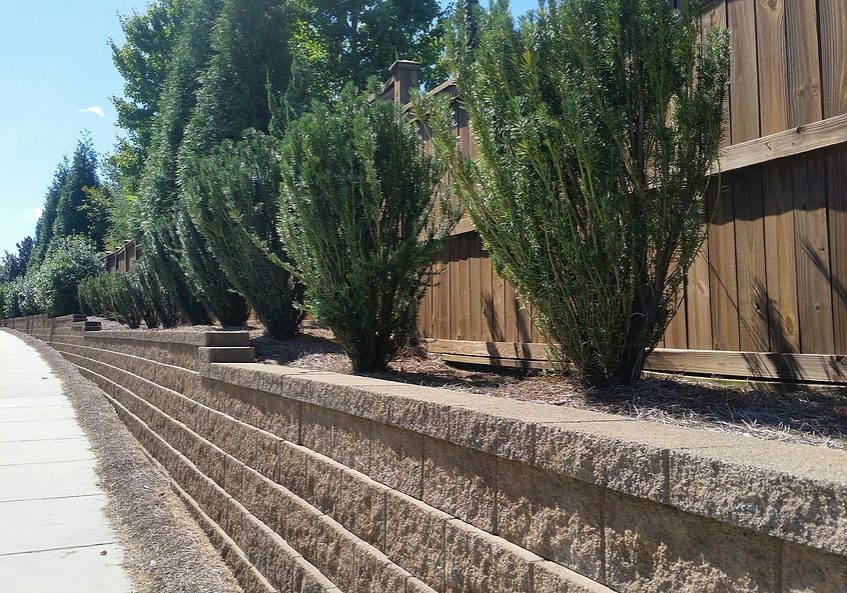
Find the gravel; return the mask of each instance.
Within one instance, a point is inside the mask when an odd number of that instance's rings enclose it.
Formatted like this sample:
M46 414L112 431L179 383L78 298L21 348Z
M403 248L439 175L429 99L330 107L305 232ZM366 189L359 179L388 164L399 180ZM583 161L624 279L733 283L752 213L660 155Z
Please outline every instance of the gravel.
M43 342L17 331L5 329L37 350L61 381L97 457L100 483L108 496L106 512L115 529L124 550L124 565L132 579L135 593L242 593L231 572L171 487L171 480L163 468L148 456L122 422L102 391L79 373L75 367Z

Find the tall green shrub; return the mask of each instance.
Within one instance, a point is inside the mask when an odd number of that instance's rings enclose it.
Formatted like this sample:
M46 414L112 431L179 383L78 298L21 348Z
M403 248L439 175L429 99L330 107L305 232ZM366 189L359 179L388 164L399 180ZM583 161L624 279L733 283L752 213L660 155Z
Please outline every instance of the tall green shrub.
M137 263L135 271L138 285L152 308L158 322L165 328L173 328L182 321L181 309L166 289L159 283L158 277L153 271L145 254L144 259Z
M351 360L354 371L382 371L415 330L415 309L427 282L429 269L455 219L448 214L433 222L438 203L446 214L450 206L437 189L444 169L430 156L425 153L417 130L395 104L357 96L349 86L335 106L314 105L313 111L291 124L282 146L283 177L280 214L282 237L294 263L293 268L306 285L306 305L311 312L330 327Z
M77 290L79 282L85 278L95 274L103 269L103 264L89 238L77 235L63 238L56 238L48 250L44 260L35 273L31 272L22 278L26 280L32 279L34 286L35 300L39 309L51 316L64 315L79 312ZM22 295L20 303L22 309L29 308L26 297ZM21 314L30 314L22 310Z
M475 162L461 157L445 110L435 110L431 119L440 153L448 159L453 180L500 272L517 287L538 318L556 360L573 364L582 377L595 384L638 381L647 354L656 346L677 304L687 271L704 237L701 222L710 170L718 154L729 69L727 32L713 30L702 43L698 0L679 0L677 8L665 0L549 0L516 27L505 0L498 0L481 19L474 49L468 42L468 31L459 24L450 41L451 61L462 102L468 112L479 155Z
M244 297L268 331L273 337L292 337L298 332L303 313L296 305L303 297L303 285L295 281L284 265L288 258L276 228L279 208L278 201L280 178L279 155L274 139L257 131L248 131L241 142L226 141L207 156L194 158L189 163L190 172L184 190L192 209L192 216L198 228L206 238L231 283Z

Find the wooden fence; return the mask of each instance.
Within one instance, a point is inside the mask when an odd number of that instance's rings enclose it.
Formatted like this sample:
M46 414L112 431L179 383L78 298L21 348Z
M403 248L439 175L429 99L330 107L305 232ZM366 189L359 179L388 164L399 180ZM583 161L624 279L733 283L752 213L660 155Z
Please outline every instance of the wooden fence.
M131 240L127 240L121 247L105 256L105 267L108 272L114 272L118 271L125 272L133 270L137 261L142 258L142 246Z
M847 205L847 2L843 0L714 0L703 11L707 26L728 26L732 32L732 71L720 198L707 204L708 238L692 270L679 311L668 328L663 343L647 363L651 370L812 381L847 382ZM520 366L544 366L544 340L512 286L497 275L472 223L462 220L437 267L436 283L426 294L420 307L419 328L432 350L453 361ZM458 103L455 125L466 155L474 151L467 118ZM456 92L449 82L431 92ZM406 66L403 75L404 84L415 84Z

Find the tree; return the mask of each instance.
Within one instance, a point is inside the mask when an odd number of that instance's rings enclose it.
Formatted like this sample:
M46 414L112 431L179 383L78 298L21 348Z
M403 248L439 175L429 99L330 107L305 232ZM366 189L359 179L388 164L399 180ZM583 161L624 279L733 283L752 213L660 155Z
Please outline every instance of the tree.
M113 63L124 80L124 97L111 97L118 114L118 125L127 132L129 137L119 142L116 161L122 173L129 178L124 180L137 185L141 172L144 155L151 145L155 118L160 112L160 101L165 88L171 56L185 16L186 0L154 0L144 12L135 12L121 18L121 26L126 40L122 46L110 40Z
M397 59L417 60L425 65L422 74L423 83L442 82L442 73L427 67L437 63L441 49L439 24L442 13L436 0L306 0L304 4L305 12L295 39L297 57L306 64L305 71L319 73L308 81L309 95L315 98L329 98L337 95L347 82L352 82L361 89L372 75L386 79L388 67Z
M55 220L53 224L52 240L81 234L90 236L98 248L102 248L105 231L105 212L102 208L92 207L89 198L89 192L101 188L98 173L98 158L90 138L85 136L79 140L69 167L67 176L62 187L56 209Z
M28 274L25 278L33 280L35 291L35 300L40 310L51 316L57 316L79 312L78 305L77 291L80 281L103 270L103 264L92 242L86 236L59 237L52 243L42 264L36 272Z
M147 258L163 289L169 293L189 323L209 323L208 313L199 300L198 288L187 276L181 265L183 247L175 224L181 215L177 177L177 154L187 125L195 105L196 94L200 85L198 73L202 72L212 53L211 42L212 27L221 10L222 0L187 0L185 15L176 38L167 67L168 72L159 105L159 113L155 119L149 153L145 161L139 196Z
M62 162L58 165L51 184L47 191L42 212L36 225L34 244L32 254L32 262L35 266L42 261L53 236L54 226L58 210L58 204L70 170L69 162L65 156Z
M701 218L712 166L718 154L729 69L727 33L714 30L702 44L698 0L679 0L678 9L664 0L549 0L516 27L503 0L482 16L476 47L471 47L461 13L450 41L451 63L479 152L477 161L465 160L458 151L447 113L437 109L431 113L439 151L449 160L452 178L500 272L520 290L551 344L553 360L574 365L581 376L593 384L631 383L639 379L647 354L656 346L677 304L685 275L703 239Z
M416 325L416 308L426 286L428 271L442 246L445 237L455 220L444 197L437 189L444 171L438 162L424 152L417 129L392 101L371 101L369 96L358 96L348 86L338 103L330 108L320 104L289 126L282 148L283 181L280 214L280 231L293 262L292 271L306 284L306 307L320 320L329 326L351 360L354 372L381 371L408 340ZM440 207L442 216L434 222L435 207Z
M27 236L20 242L16 244L17 254L6 252L0 264L0 283L10 282L26 273L29 261L31 257L33 246L33 241L31 237Z
M226 141L208 156L195 158L190 162L191 172L186 190L193 217L234 287L243 295L271 336L280 338L296 336L303 313L295 305L302 300L303 288L291 275L284 265L288 257L276 228L280 179L279 156L275 140L254 130L246 133L244 139L237 143Z
M242 235L242 228L228 217L209 217L196 207L199 202L206 204L206 194L193 191L205 186L197 183L195 164L211 152L222 140L238 138L245 129L251 128L266 131L272 126L271 104L283 102L282 96L291 84L291 64L290 41L296 10L292 3L278 0L258 0L247 3L236 0L225 0L212 35L212 55L197 94L197 101L179 150L181 200L186 213L180 230L188 275L201 287L213 312L217 309L234 310L234 299L245 297L251 286L222 270L237 271L250 259L267 257L249 238ZM215 240L219 229L229 241L232 233L239 233L240 245L246 250L237 255ZM231 284L239 292L218 290L218 286ZM299 319L288 310L283 316ZM284 309L290 309L290 303L278 303ZM275 200L265 199L263 203L275 204ZM216 197L223 198L224 193L216 193ZM290 335L291 329L286 327L285 332Z

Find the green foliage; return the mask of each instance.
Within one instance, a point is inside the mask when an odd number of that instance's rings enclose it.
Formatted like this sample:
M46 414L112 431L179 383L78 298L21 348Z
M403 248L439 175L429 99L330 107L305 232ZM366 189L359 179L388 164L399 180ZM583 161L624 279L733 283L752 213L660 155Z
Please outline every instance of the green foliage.
M207 240L232 284L244 298L273 337L291 337L297 334L303 314L295 305L302 299L303 290L283 265L288 258L276 229L280 177L279 156L274 139L252 130L238 144L227 140L209 156L195 159L191 164L191 184L185 188L196 224Z
M103 265L90 239L84 236L72 236L55 240L48 251L44 261L35 273L31 273L23 278L33 282L37 308L41 310L32 312L45 312L52 317L78 312L77 287L80 281L102 270ZM20 298L21 314L29 314L22 309L30 309L28 298Z
M197 288L196 297L205 307L208 312L222 325L226 327L243 326L250 312L243 296L235 291L217 259L211 251L205 238L198 230L187 212L179 212L178 229L182 246L182 258L179 263L185 271L187 277Z
M143 320L148 328L158 327L158 319L149 294L144 289L137 272L133 271L126 273L113 273L105 272L83 279L78 286L78 299L81 307L84 312L121 321L133 329L140 327Z
M47 191L42 212L36 225L34 244L32 255L32 263L36 266L43 260L53 236L55 222L58 210L58 204L70 172L70 165L66 157L57 168L50 186Z
M105 227L102 223L105 218L105 212L100 208L92 206L89 202L89 191L100 187L97 156L90 138L84 136L77 144L56 208L56 213L53 231L53 240L83 234L88 235L95 243L97 247L102 247Z
M17 254L6 252L0 263L0 283L9 282L26 273L31 256L34 243L31 237L28 236L20 242L16 244Z
M189 120L196 104L196 94L200 87L201 73L212 55L211 38L212 27L221 11L223 0L186 0L185 13L170 56L167 76L159 102L160 111L155 120L149 152L145 161L139 196L146 256L162 288L170 294L188 323L201 324L210 322L209 313L203 304L209 300L191 276L192 270L184 268L192 261L199 262L205 259L204 249L188 238L180 236L178 225L183 216L177 177L178 152ZM184 253L186 245L197 253ZM198 266L194 271L195 276L204 269Z
M119 144L117 162L121 172L134 181L139 178L144 154L152 142L154 121L160 110L160 102L167 78L170 59L184 16L186 4L185 0L155 0L142 12L135 12L120 19L125 40L122 46L110 40L113 62L124 80L124 98L113 97L112 101L117 110L119 126L128 132L129 138Z
M10 282L0 284L0 293L2 293L3 311L3 317L10 318L36 314L42 312L39 307L36 301L36 290L34 280L34 273L29 275L21 276Z
M675 308L686 273L702 241L702 217L710 167L717 157L729 68L727 32L713 31L705 44L700 43L699 0L678 1L679 10L664 0L550 0L516 27L503 0L482 16L476 48L469 47L467 28L460 23L451 40L451 58L463 104L468 111L479 154L476 163L460 157L446 112L436 109L431 120L439 151L449 159L451 176L500 272L515 285L536 314L557 360L570 363L591 383L631 383L639 379L646 355L656 346Z
M424 65L421 75L424 84L440 83L444 80L443 72L434 68L442 48L440 42L442 13L437 0L307 0L303 2L304 13L294 39L295 51L307 74L312 74L306 81L309 97L327 99L337 95L348 81L362 89L370 76L386 78L388 67L397 59L417 60Z
M145 302L143 306L143 315L149 327L154 317L164 328L170 328L179 324L182 319L181 310L168 292L163 289L145 256L143 260L137 263L135 270L135 280ZM148 308L152 308L153 316L149 314Z
M282 146L283 184L280 213L282 237L294 263L293 271L306 285L306 305L315 316L331 328L357 371L381 371L414 332L416 306L426 286L429 268L441 248L443 237L455 221L443 196L437 189L444 170L433 158L425 154L417 130L395 104L382 101L370 102L367 96L356 96L349 87L332 108L316 104L313 111L291 124ZM434 209L440 205L444 214L439 225L433 222Z
M245 128L268 129L272 118L269 94L288 87L291 76L291 59L289 41L295 13L292 3L275 0L259 0L247 3L236 0L225 0L216 22L211 41L212 55L203 77L203 83L197 94L197 102L179 149L179 183L183 208L190 211L196 196L190 196L190 188L197 188L192 163L208 154L221 140L238 137ZM184 216L179 229L184 253L183 262L187 274L200 289L198 296L213 315L226 325L240 325L246 321L247 307L244 298L236 291L243 283L225 273L221 265L233 255L216 248L221 242L209 239L198 219Z

